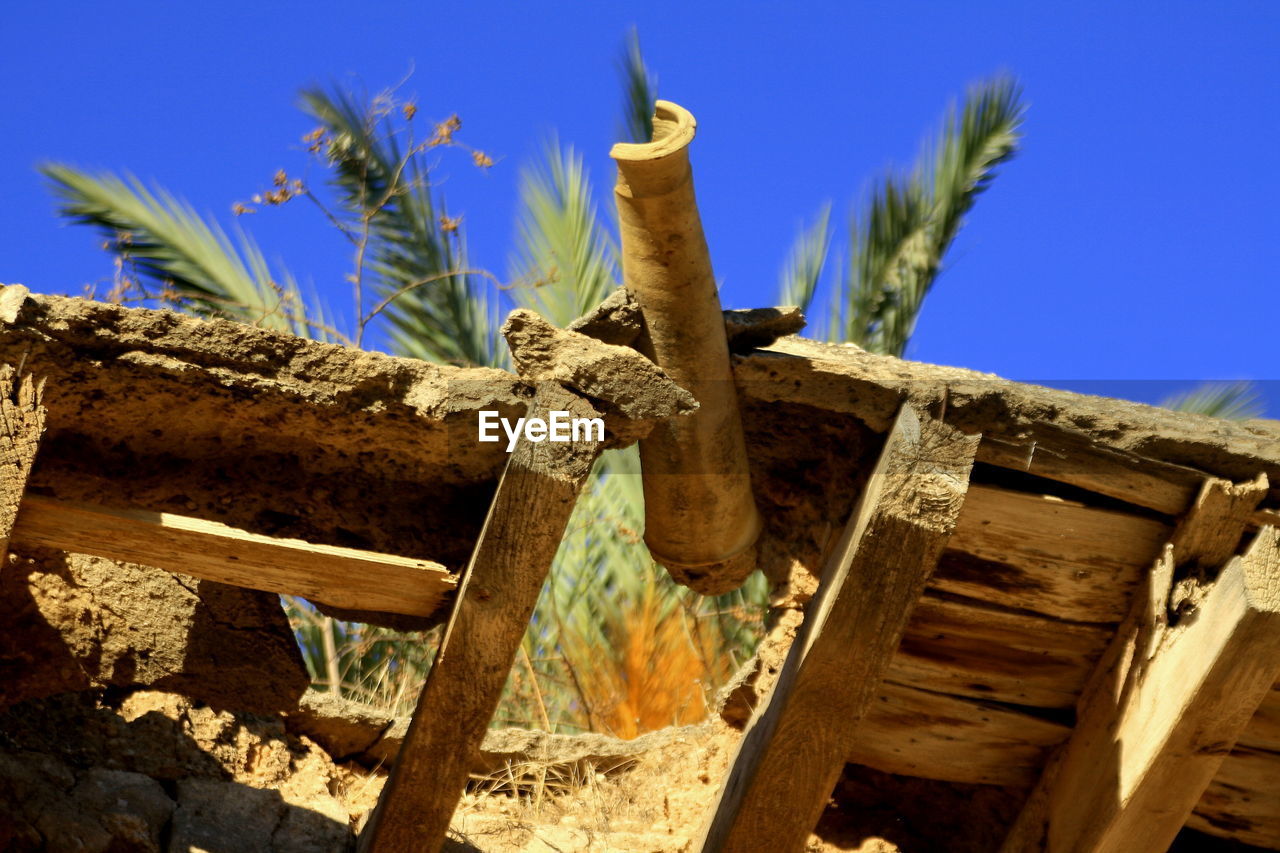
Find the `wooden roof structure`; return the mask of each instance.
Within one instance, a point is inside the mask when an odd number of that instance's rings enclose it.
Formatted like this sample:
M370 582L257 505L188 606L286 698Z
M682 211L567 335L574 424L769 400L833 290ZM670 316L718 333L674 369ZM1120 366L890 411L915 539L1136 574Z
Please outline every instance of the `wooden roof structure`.
M872 632L851 642L890 637L860 725L839 748L842 759L898 774L950 781L1024 786L1035 791L1006 849L1043 849L1049 813L1070 822L1091 842L1060 849L1125 849L1123 839L1169 828L1145 798L1192 798L1190 827L1280 850L1280 568L1275 564L1280 513L1280 422L1230 422L1011 382L980 373L871 355L853 347L786 338L732 356L755 498L764 522L759 567L804 601L820 576L879 578L851 544L882 528L904 543L913 517L921 523L916 553L931 564L903 588L901 636ZM406 626L444 619L507 460L502 446L473 441L477 410L522 413L531 400L519 377L499 370L454 368L353 350L232 323L31 293L12 286L0 291L0 361L44 379L45 432L10 537L308 597L336 614ZM905 511L866 495L915 495L900 461L922 459L942 474ZM822 604L826 625L852 625L867 603ZM117 507L85 506L86 484L108 482L120 499ZM799 661L794 683L829 690L830 671ZM809 655L841 654L843 633L807 637Z

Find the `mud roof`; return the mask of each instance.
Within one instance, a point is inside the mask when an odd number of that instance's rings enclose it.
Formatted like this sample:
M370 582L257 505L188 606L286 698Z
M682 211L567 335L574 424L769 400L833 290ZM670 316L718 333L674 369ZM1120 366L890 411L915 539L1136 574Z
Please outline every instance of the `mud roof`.
M903 401L982 440L958 525L921 600L850 760L889 772L952 781L1027 786L1036 780L1050 750L1070 735L1081 689L1129 608L1136 588L1209 476L1241 482L1266 474L1271 486L1250 517L1240 547L1264 524L1280 524L1280 422L1230 422L1002 380L990 375L872 355L854 347L786 338L733 357L757 503L765 522L759 564L775 583L789 583L781 603L799 608L814 592L817 568L845 522ZM46 379L47 427L28 491L43 497L198 517L253 533L437 562L454 575L464 569L506 458L502 445L475 442L476 412L487 408L518 416L529 394L520 378L503 370L441 366L322 343L230 322L32 293L12 285L0 291L0 359ZM1272 690L1197 809L1191 825L1259 844L1280 840L1280 803L1260 793L1280 764L1280 693ZM426 624L352 609L331 611L392 624Z

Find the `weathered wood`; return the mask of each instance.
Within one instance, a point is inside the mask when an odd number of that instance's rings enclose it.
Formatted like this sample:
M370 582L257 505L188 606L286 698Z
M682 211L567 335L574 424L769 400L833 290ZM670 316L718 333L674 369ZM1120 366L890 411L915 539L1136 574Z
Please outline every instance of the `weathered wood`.
M1257 710L1249 725L1238 741L1239 745L1253 747L1275 753L1278 763L1280 763L1280 682L1267 695ZM1275 805L1280 812L1280 799Z
M798 851L817 821L843 765L858 726L871 706L913 608L961 510L978 438L962 434L903 405L878 462L824 570L821 583L769 700L756 712L740 745L703 835L701 849L708 851Z
M973 484L947 548L1001 565L965 571L963 566L945 560L930 582L933 588L1014 608L1030 610L1060 619L1085 622L1118 622L1126 615L1133 590L1143 570L1151 565L1169 535L1169 525L1149 518L1054 497Z
M294 595L340 608L424 616L432 614L457 583L446 567L434 562L252 533L212 521L161 512L113 508L67 502L29 493L22 502L13 536L14 542L157 567L207 580L271 592Z
M1187 822L1188 826L1204 832L1269 849L1280 847L1280 753L1245 745L1241 741L1226 757Z
M845 753L847 761L895 774L961 783L1018 786L1031 786L1050 751L1068 738L1071 729L1062 723L995 702L936 693L886 680Z
M20 375L11 365L3 364L0 368L0 478L0 571L7 561L9 543L45 425L46 412L41 403L43 383L38 383L29 375Z
M1232 557L1204 593L1193 597L1195 612L1172 615L1169 606L1173 576L1234 549L1267 487L1265 478L1238 487L1215 479L1206 483L1188 516L1180 522L1081 697L1077 725L1062 754L1050 762L1005 842L1003 851L1074 850L1161 851L1171 843L1255 711L1280 675L1280 536L1273 527L1262 528L1244 557Z
M1202 471L1099 445L1083 436L1062 432L1045 441L1019 440L987 435L978 451L978 461L1031 474L1080 488L1172 516L1185 512L1197 493L1205 476Z
M0 563L7 555L8 545L44 429L46 414L40 400L43 383L37 384L30 375L19 375L10 364L0 365L0 477Z
M1206 473L1201 470L1102 446L1077 434L1058 431L1039 441L1031 439L1017 441L990 435L985 436L977 456L978 461L1031 474L1086 490L1171 516L1180 516L1188 510L1200 491ZM1280 513L1273 509L1258 509L1251 514L1250 523L1255 527L1280 523Z
M407 735L375 811L360 837L360 850L369 853L439 850L508 674L580 490L599 452L597 443L532 443L522 438L513 453L495 495ZM546 418L551 410L569 411L573 417L595 417L595 411L581 398L551 382L541 383L529 416Z
M1065 622L1032 613L1013 610L930 590L918 602L886 679L930 691L1046 709L1072 709L1086 681L1113 634L1112 626Z
M1261 474L1254 480L1238 484L1215 478L1210 478L1199 492L1187 516L1177 525L1171 540L1180 565L1192 560L1203 567L1216 568L1223 565L1237 550L1246 527L1260 501L1266 497L1269 487L1267 475Z
M1280 848L1280 684L1276 684L1266 696L1195 808L1187 825L1201 831L1268 848Z
M1037 454L1063 444L1072 452L1082 444L1202 471L1239 482L1265 471L1272 480L1267 506L1280 508L1280 423L1262 420L1234 422L1133 403L1024 384L969 370L911 362L865 352L845 345L831 345L792 337L779 340L769 349L734 359L735 378L743 395L753 400L791 402L824 411L849 413L880 433L886 429L904 396L928 411L945 412L946 422L970 433L982 433L985 441L999 439L1028 448L1035 445ZM1171 515L1184 511L1199 484L1187 480L1186 501L1168 503L1160 511Z

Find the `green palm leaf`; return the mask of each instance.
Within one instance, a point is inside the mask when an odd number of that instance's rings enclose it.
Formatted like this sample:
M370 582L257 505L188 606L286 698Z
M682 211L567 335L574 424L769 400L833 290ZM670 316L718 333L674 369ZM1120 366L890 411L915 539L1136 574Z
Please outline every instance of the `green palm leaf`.
M912 175L886 177L873 190L868 213L853 222L850 265L841 284L841 337L872 351L902 356L924 301L940 270L941 262L978 195L989 186L997 167L1015 154L1024 109L1015 81L1002 77L971 89L961 110L950 108L939 138L928 148Z
M517 251L513 259L513 278L524 285L512 292L519 303L538 311L558 325L565 325L598 305L618 284L617 252L613 239L598 216L593 189L581 157L570 146L563 149L553 140L546 147L542 165L525 170L521 175Z
M1257 388L1251 382L1230 382L1226 383L1207 383L1189 391L1168 398L1159 405L1178 411L1234 420L1262 418L1264 411Z
M623 86L623 118L622 139L635 143L646 143L652 139L653 129L652 123L654 107L657 97L657 78L647 69L641 49L638 31L633 27L628 34L618 67Z
M832 235L830 226L831 206L828 202L820 211L814 223L799 233L789 252L779 279L779 304L799 306L804 313L809 311L826 265Z
M502 358L497 342L496 300L481 277L467 273L465 245L457 224L446 230L447 210L435 201L425 156L426 142L413 143L407 129L394 126L389 98L374 98L365 106L348 93L309 89L302 93L303 109L322 123L328 140L326 152L334 173L333 184L339 195L348 236L357 244L357 276L370 275L375 293L385 302L393 350L400 354L436 361L478 365L496 365Z
M111 248L127 258L140 276L171 292L197 313L232 317L242 321L313 337L324 325L320 314L312 308L314 325L308 325L307 311L296 280L284 268L273 276L259 247L249 235L239 229L235 243L215 221L202 218L190 205L160 187L152 191L132 175L120 176L110 172L88 173L63 164L49 163L39 166L59 201L59 214L75 222L95 226L104 234Z

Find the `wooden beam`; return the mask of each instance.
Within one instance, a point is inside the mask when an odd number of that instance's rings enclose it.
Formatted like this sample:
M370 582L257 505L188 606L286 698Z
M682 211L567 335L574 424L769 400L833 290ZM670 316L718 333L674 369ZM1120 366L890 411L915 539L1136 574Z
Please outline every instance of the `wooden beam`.
M1065 622L1026 611L1014 610L929 590L920 598L886 679L930 691L1014 704L1025 707L1071 709L1114 632L1114 626ZM945 554L936 571L941 571L946 559Z
M1099 398L1012 382L976 372L911 362L791 336L735 361L735 379L743 396L757 402L786 402L815 407L818 413L851 413L876 432L883 432L903 398L928 411L944 412L948 423L970 433L982 433L985 440L1001 439L1009 445L1008 466L1026 470L1026 457L1062 446L1067 461L1075 457L1078 446L1118 451L1135 459L1158 455L1179 466L1241 480L1265 471L1273 479L1267 507L1280 508L1280 425L1267 421L1231 422L1112 399ZM1179 502L1179 475L1159 498L1167 515L1184 512L1200 483L1193 479ZM1102 463L1091 476L1097 483L1091 490L1106 489L1110 465L1104 452L1097 457ZM1122 499L1143 501L1144 487L1120 486ZM1060 475L1075 477L1070 465L1056 465Z
M1253 480L1238 484L1215 478L1206 481L1186 515L1176 528L1171 541L1180 565L1192 561L1204 568L1216 568L1226 563L1237 551L1242 536L1259 503L1266 497L1269 489L1269 481L1264 473Z
M534 443L521 439L508 462L458 593L457 601L404 742L378 804L360 838L361 853L398 853L411 850L431 852L440 850L476 754L496 708L522 638L582 486L599 452L599 443ZM569 411L572 417L593 417L597 414L583 399L551 382L541 383L528 416L546 418L551 410Z
M947 550L962 552L1008 568L1001 572L952 573L946 560L931 580L933 588L1013 608L1029 610L1060 619L1084 622L1120 622L1127 614L1133 589L1170 536L1170 525L1134 514L1033 493L1014 491L983 484L972 484Z
M1014 440L986 434L977 454L977 461L1050 479L1171 516L1180 516L1187 512L1196 498L1205 479L1205 471L1103 446L1078 434L1056 431L1035 439ZM1253 528L1280 523L1280 512L1272 507L1254 510L1249 523Z
M702 834L702 851L800 851L826 804L859 725L873 701L915 605L960 513L979 437L965 435L937 421L920 418L910 406L903 406L890 431L878 462L826 566L819 588L768 701L756 712L737 751L716 806Z
M45 425L46 411L41 404L43 382L38 383L29 375L20 375L10 364L0 365L0 469L0 572L7 563L9 543Z
M1264 526L1243 557L1232 557L1214 578L1205 574L1206 561L1218 560L1236 548L1267 486L1266 477L1238 486L1219 480L1207 481L1190 514L1180 523L1081 697L1076 728L1063 750L1049 764L1002 847L1002 851L1164 851L1170 845L1254 713L1280 675L1280 532ZM1180 590L1181 602L1171 599Z
M900 775L971 784L1030 787L1036 780L1047 756L1070 736L1070 728L1043 715L1027 712L1015 705L930 691L892 681L895 673L891 667L867 713L845 750L845 761Z
M1247 745L1244 736L1226 758L1196 806L1186 825L1194 829L1265 849L1275 849L1280 834L1280 749L1265 749Z
M1101 445L1083 435L1060 431L1036 439L1014 440L990 434L985 436L977 456L978 461L1060 482L1173 516L1183 514L1193 501L1205 477L1201 471Z
M444 566L428 561L256 534L211 521L160 512L120 509L66 502L30 493L23 498L13 534L14 542L157 567L207 580L254 589L300 596L312 601L341 608L424 616L431 614L457 582Z

